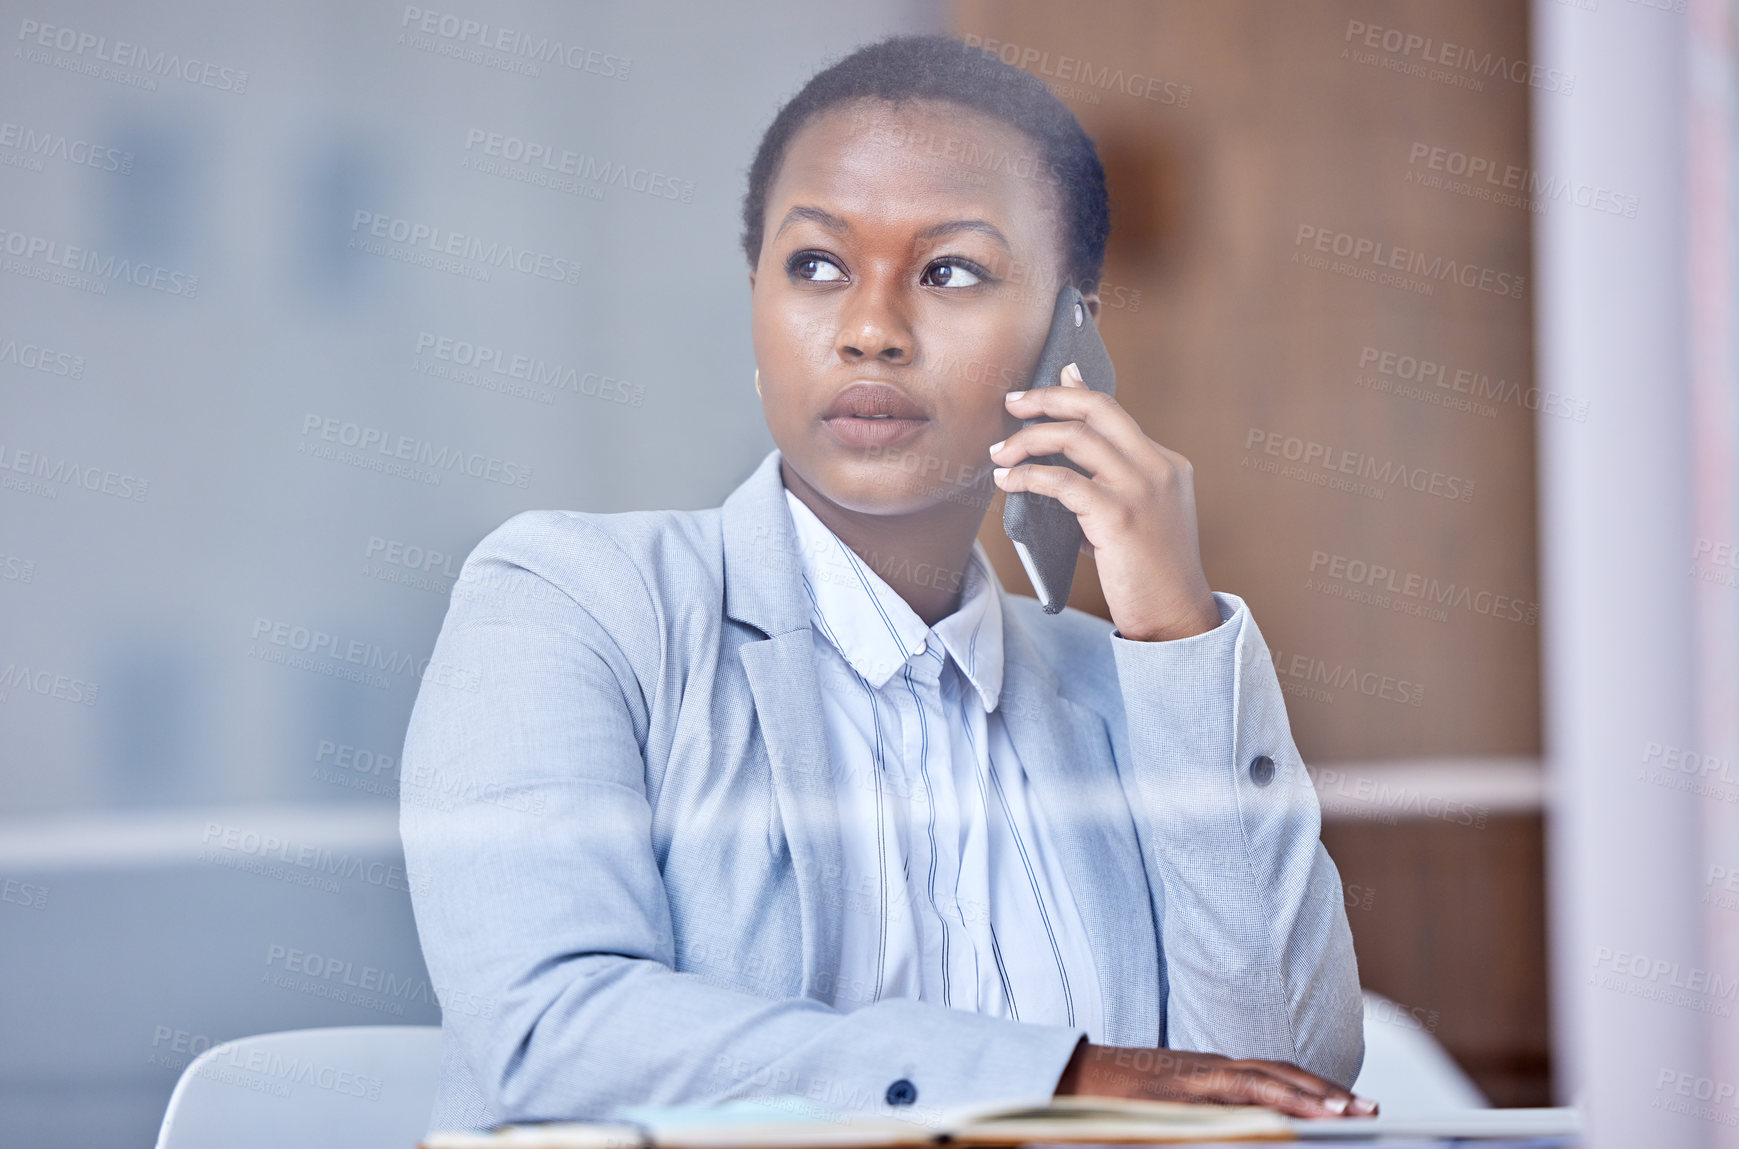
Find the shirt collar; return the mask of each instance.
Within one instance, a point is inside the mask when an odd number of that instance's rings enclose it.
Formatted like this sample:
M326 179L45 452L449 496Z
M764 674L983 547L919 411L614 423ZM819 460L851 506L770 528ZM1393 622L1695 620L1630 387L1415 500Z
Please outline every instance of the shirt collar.
M996 708L1002 680L1003 663L1002 618L997 580L980 543L974 540L962 582L962 601L957 610L930 627L876 572L832 533L801 500L786 488L785 495L797 536L804 588L811 605L812 623L873 688L880 689L896 671L916 657L924 657L932 634L937 638L936 659L944 649L977 693L987 714Z

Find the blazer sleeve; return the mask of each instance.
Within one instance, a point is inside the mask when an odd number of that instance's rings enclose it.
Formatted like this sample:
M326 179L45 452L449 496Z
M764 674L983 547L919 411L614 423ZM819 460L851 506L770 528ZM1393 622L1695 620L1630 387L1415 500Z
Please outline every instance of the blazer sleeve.
M1239 1057L1284 1060L1350 1087L1363 1059L1362 1005L1355 957L1337 869L1320 842L1320 811L1313 785L1291 737L1284 701L1269 651L1246 605L1237 596L1215 592L1223 622L1213 630L1181 640L1143 643L1109 633L1126 716L1133 771L1132 804L1149 863L1163 889L1162 951L1166 969L1166 1045Z
M844 1013L811 998L772 999L732 989L677 970L670 909L654 848L642 747L649 704L622 648L594 615L553 582L487 545L466 563L425 676L410 720L401 768L401 830L424 957L443 1007L444 1040L455 1043L496 1122L605 1117L619 1104L690 1104L756 1094L804 1094L829 1108L923 1120L940 1108L994 1097L1049 1095L1083 1032L989 1017L917 1001L889 1000ZM637 625L654 626L654 605L627 556L597 531L585 544L591 564L628 591ZM916 1102L895 1109L885 1099L901 1079L916 1087Z

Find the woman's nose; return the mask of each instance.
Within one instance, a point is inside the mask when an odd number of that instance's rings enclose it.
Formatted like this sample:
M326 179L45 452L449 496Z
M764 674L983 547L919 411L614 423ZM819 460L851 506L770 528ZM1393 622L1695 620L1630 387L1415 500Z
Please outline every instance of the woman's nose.
M882 292L860 288L857 298L848 303L840 318L840 326L836 341L836 350L841 359L851 363L871 359L891 363L906 363L912 360L914 341L910 324L897 306Z

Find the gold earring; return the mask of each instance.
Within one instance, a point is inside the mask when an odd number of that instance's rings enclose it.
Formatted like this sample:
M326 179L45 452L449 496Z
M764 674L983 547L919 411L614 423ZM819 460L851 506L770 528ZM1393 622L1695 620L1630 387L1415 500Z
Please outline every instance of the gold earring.
M755 373L755 387L758 396L762 396L762 392L761 387L758 367Z

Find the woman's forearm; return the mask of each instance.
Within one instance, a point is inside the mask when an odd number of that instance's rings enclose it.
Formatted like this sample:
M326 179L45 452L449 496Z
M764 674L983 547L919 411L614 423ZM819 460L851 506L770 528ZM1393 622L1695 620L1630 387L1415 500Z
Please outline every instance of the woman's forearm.
M1246 607L1234 596L1220 594L1223 624L1209 632L1169 643L1144 643L1111 636L1123 696L1134 776L1132 795L1138 827L1162 888L1162 942L1168 982L1166 1038L1169 1046L1291 1062L1342 1084L1351 1084L1362 1061L1362 1010L1354 955L1336 870L1319 842L1320 815L1315 792L1291 738L1284 702L1267 648Z

